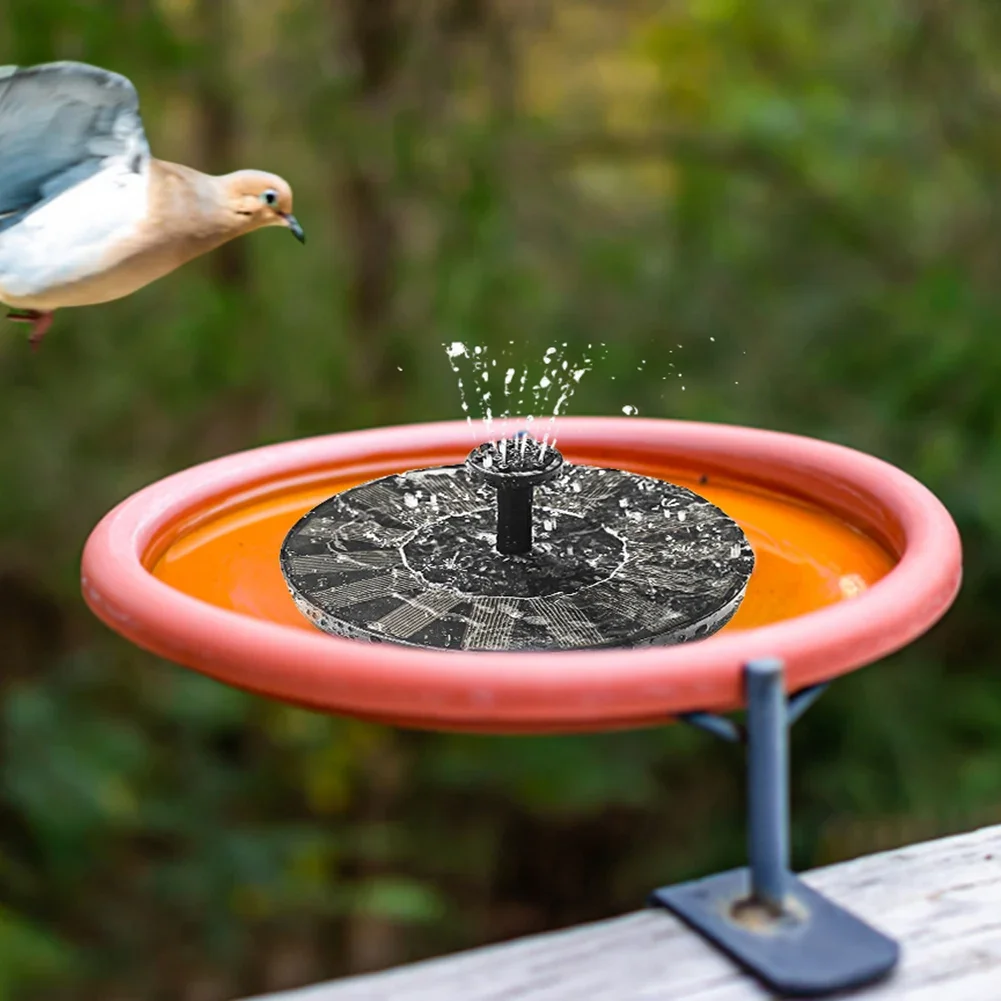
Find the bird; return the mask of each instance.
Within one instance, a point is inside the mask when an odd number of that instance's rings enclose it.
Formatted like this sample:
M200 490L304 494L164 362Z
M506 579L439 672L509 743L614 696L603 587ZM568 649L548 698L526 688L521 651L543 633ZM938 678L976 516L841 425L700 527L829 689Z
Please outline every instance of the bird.
M280 176L260 170L240 170L218 176L152 157L140 112L138 92L127 76L82 62L62 61L29 66L0 66L0 302L11 308L7 318L31 325L29 341L36 350L51 325L56 309L94 305L122 298L243 234L268 226L284 226L303 244L306 236L292 209L291 185Z

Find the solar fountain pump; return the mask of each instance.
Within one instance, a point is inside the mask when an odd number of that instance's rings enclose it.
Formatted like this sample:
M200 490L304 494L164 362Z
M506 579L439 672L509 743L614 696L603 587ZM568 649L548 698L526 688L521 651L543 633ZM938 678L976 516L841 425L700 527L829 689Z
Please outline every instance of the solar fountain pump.
M674 644L711 635L727 623L741 604L754 566L754 554L738 524L717 507L687 488L625 471L566 462L554 444L522 434L476 446L461 465L425 468L387 476L346 490L313 509L288 533L281 554L283 574L300 611L321 629L338 635L430 648L488 651L556 651Z

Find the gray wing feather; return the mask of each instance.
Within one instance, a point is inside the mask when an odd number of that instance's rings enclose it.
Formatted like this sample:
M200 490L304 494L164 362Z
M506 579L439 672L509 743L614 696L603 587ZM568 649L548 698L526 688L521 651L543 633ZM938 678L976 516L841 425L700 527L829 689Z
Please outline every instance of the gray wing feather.
M0 215L24 212L98 172L112 160L120 160L137 172L145 169L150 153L139 111L138 95L132 83L122 75L77 62L57 62L30 67L0 66Z

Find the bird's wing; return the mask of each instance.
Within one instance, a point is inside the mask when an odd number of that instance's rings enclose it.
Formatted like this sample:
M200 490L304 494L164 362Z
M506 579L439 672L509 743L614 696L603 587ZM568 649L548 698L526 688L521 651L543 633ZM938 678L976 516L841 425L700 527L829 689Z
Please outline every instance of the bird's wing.
M89 65L72 62L57 62L30 67L0 66L0 216L23 213L117 161L136 173L145 171L150 153L139 111L138 95L132 83L124 76Z

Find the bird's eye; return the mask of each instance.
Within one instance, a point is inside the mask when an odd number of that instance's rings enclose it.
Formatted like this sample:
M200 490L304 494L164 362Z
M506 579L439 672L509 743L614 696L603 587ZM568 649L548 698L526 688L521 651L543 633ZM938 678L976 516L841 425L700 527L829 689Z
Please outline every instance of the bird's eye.
M268 189L260 196L262 201L267 205L273 207L278 203L279 196L277 191L273 189Z

